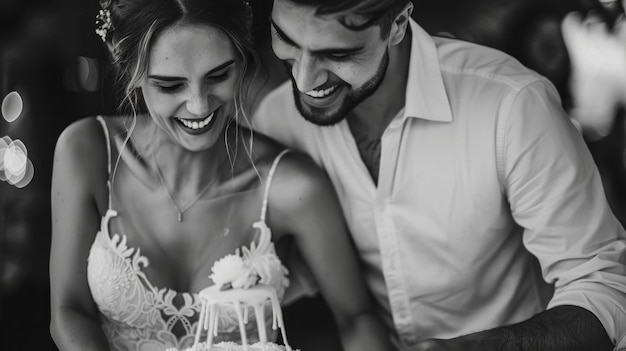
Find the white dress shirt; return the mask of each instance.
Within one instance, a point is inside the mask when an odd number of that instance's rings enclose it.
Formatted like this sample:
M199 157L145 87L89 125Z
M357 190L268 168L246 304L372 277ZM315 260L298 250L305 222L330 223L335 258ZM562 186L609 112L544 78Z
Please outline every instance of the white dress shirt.
M607 203L597 168L583 140L562 109L558 93L551 83L504 53L464 41L432 37L411 20L412 46L405 107L391 122L382 136L379 180L376 186L362 161L346 120L332 127L318 127L302 119L294 105L291 82L287 82L268 95L253 118L254 128L294 149L310 155L327 172L338 193L353 239L363 262L365 277L389 328L396 331L398 344L410 345L426 337L448 338L524 320L545 309L559 305L576 305L595 313L618 348L626 347L626 234Z

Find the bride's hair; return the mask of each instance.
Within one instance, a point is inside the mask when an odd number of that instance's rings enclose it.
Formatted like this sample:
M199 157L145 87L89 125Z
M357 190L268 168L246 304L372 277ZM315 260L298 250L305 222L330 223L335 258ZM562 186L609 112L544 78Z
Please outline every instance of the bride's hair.
M117 83L122 93L121 107L130 107L133 113L142 108L142 99L139 87L146 75L150 48L157 36L167 29L178 24L195 24L213 27L223 32L232 42L238 54L238 63L241 70L235 94L236 114L245 113L244 109L247 105L250 84L258 71L258 59L253 46L251 29L252 23L252 12L248 0L101 0L101 7L109 17L109 23L103 31L101 22L98 33L107 45L117 77Z
M186 24L209 26L223 32L231 41L238 55L237 59L240 72L235 92L235 115L232 119L238 123L245 123L249 126L248 112L250 88L259 71L258 58L252 42L252 11L249 0L100 0L102 10L98 18L96 33L102 38L108 49L114 70L117 75L116 85L122 98L119 107L120 111L127 112L133 119L129 130L127 142L134 127L137 114L146 112L140 86L146 77L151 46L162 32L176 25ZM248 142L243 144L251 158L252 136ZM232 167L234 155L238 152L236 148L228 152ZM227 148L231 147L225 139Z

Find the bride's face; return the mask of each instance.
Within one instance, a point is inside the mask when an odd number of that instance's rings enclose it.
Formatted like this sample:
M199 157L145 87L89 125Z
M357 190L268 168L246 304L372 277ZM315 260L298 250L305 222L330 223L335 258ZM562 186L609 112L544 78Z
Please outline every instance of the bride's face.
M142 83L141 88L149 112L153 120L171 140L192 151L208 149L223 139L223 132L228 121L234 115L234 102L235 88L239 73L239 67L236 52L232 43L227 36L218 30L207 26L191 25L180 25L166 30L156 38L150 52L146 79Z

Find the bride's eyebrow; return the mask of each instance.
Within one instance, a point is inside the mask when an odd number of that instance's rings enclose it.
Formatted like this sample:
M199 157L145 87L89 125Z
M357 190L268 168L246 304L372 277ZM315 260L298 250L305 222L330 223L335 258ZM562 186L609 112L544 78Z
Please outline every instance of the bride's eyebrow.
M158 75L148 75L148 78L153 79L155 79L163 81L177 81L184 80L187 78L174 76ZM224 69L230 66L236 62L235 60L229 60L219 65L208 71L204 76L208 76L214 73Z

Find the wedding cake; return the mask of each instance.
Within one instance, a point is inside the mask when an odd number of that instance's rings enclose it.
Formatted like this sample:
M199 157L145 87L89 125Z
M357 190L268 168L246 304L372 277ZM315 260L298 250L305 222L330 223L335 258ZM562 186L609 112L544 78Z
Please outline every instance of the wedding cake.
M271 235L268 228L262 223L256 223L255 227L259 227L261 233L258 245L253 242L249 249L244 247L242 256L239 250L234 254L228 255L214 263L212 269L213 273L209 276L215 284L200 291L199 296L201 306L198 325L193 346L181 351L293 351L288 343L276 285L280 288L282 294L288 283L287 272L275 253L274 247L270 240ZM241 344L230 342L224 342L214 343L214 338L217 334L220 310L234 310L238 321ZM284 345L279 345L268 340L265 322L265 307L269 304L271 308L273 330L279 328ZM258 342L249 345L245 326L248 322L249 312L253 311L258 334ZM206 330L206 340L201 340L202 330ZM170 348L165 351L180 351L174 348Z

